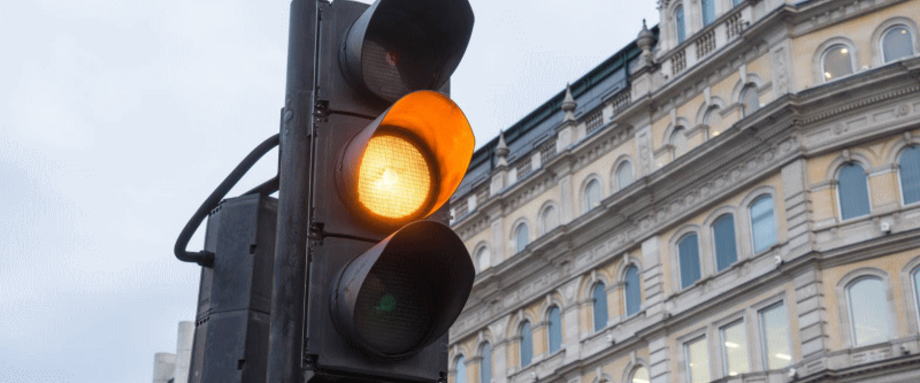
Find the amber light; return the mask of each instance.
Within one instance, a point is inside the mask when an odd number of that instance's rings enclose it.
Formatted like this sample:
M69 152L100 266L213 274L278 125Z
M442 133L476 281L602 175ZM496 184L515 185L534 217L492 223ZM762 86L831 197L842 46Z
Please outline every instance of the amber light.
M389 219L402 219L417 215L420 210L430 204L432 188L434 183L432 169L421 148L407 138L389 133L382 133L372 137L369 141L359 166L357 196L361 205L374 214Z

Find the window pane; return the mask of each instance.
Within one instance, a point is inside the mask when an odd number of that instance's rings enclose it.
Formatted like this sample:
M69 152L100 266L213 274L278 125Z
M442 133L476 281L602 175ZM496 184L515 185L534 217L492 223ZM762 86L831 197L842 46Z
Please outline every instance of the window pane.
M704 25L708 25L712 23L715 19L715 0L702 0L702 5L703 21Z
M847 219L861 216L868 215L870 210L868 196L868 190L866 174L862 167L854 163L843 165L838 175L838 196L842 219Z
M466 370L465 361L463 356L459 356L456 360L455 366L456 368L456 375L455 382L460 383L464 383L467 381L466 376Z
M743 0L732 0L733 7L734 6L736 6L742 3Z
M749 371L749 366L748 353L745 330L743 321L739 321L726 326L721 329L722 348L725 362L725 374L731 376L735 376Z
M680 269L681 288L685 288L691 285L696 281L700 279L701 274L698 250L698 236L694 233L686 235L679 241L678 246Z
M492 367L492 346L488 343L484 343L480 348L480 355L482 359L480 367L480 383L490 383L492 374L491 375Z
M899 173L902 191L902 197L905 204L920 202L920 146L914 146L907 149L901 154L899 162Z
M606 327L608 318L607 313L607 298L604 284L599 282L594 287L592 293L594 317L594 330L598 331Z
M557 226L557 218L556 209L552 206L547 206L544 210L541 216L543 231L544 234L550 231Z
M917 301L917 307L920 312L920 267L916 268L913 273L914 291L914 295Z
M548 328L549 336L549 352L554 353L560 349L562 337L561 332L561 325L560 310L557 306L553 306L548 312L548 318L549 324Z
M684 128L677 128L671 135L670 139L670 143L674 148L674 154L675 158L683 154L687 151L687 139Z
M599 205L601 195L600 184L596 179L592 179L586 186L584 192L584 213Z
M638 268L635 266L630 266L626 269L625 278L626 310L627 316L631 316L638 312L639 312L641 304L641 297L640 282Z
M516 242L516 252L523 251L527 245L529 241L529 237L528 228L526 224L522 223L517 226L515 234Z
M644 367L638 367L633 374L632 378L630 383L650 383L650 380L648 370Z
M852 333L856 346L878 343L889 339L891 321L884 282L877 278L863 278L854 283L848 288Z
M618 189L622 189L624 188L633 182L633 172L631 162L625 161L619 165L616 172L616 180Z
M684 11L684 9L681 5L675 8L674 15L675 22L676 32L678 43L683 42L686 38Z
M521 343L520 344L520 358L522 367L526 366L530 364L532 360L532 354L533 350L532 337L531 326L529 322L525 321L520 328Z
M789 365L792 359L789 342L789 333L788 318L785 307L783 303L779 303L760 311L761 329L761 337L763 341L765 358L768 369L779 369Z
M826 51L824 55L824 74L825 80L830 80L853 73L852 62L850 56L850 51L848 47L839 44L833 46Z
M772 196L764 195L755 200L750 209L752 231L753 235L753 245L755 254L766 250L776 242L776 236L773 209L773 201Z
M705 383L710 381L708 351L704 336L685 344L685 355L687 359L687 370L691 383Z
M755 86L751 85L747 85L742 91L741 98L742 106L742 110L743 116L747 116L757 111L760 107L759 97L758 92Z
M490 266L490 256L489 251L487 247L482 247L478 252L476 259L477 259L477 264L480 272L486 269Z
M902 58L912 56L914 53L912 37L910 31L906 28L902 26L898 26L890 29L884 34L882 43L883 47L884 58L886 63L892 61Z
M716 257L717 269L719 271L723 270L737 261L736 242L733 217L731 214L724 214L715 220L712 226L714 237Z

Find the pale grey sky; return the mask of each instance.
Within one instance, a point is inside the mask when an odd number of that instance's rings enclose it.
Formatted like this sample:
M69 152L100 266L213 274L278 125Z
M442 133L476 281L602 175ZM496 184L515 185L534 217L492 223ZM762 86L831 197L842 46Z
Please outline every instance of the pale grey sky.
M0 4L0 254L0 382L150 382L154 352L175 350L176 322L194 319L199 268L176 260L170 252L177 234L194 209L249 150L277 130L284 83L288 13L288 1L194 0L25 0ZM657 24L655 1L595 0L471 0L477 21L468 51L452 80L453 97L469 116L480 144L487 141L635 38L644 17ZM236 189L241 191L272 176L274 157L267 157Z

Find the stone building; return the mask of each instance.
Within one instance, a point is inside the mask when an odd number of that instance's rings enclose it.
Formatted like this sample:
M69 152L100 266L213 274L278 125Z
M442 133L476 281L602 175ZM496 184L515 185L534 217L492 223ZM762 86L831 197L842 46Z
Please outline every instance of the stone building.
M194 322L188 321L183 321L178 324L176 353L170 353L161 352L154 355L153 378L153 383L186 383L188 382L193 342L195 329Z
M450 378L452 382L694 383L705 382L920 382L920 338L918 304L920 282L920 0L659 0L660 26L642 30L635 40L476 151L467 177L452 201L453 226L468 246L478 272L470 301L451 331Z

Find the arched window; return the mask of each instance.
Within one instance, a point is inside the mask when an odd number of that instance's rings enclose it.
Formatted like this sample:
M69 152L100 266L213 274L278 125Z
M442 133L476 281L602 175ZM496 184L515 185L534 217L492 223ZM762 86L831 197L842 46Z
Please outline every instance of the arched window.
M766 194L757 198L750 206L751 227L753 247L755 253L759 253L768 249L776 242L776 231L774 219L773 204L773 199L771 195Z
M623 161L617 168L615 172L615 177L617 185L617 190L620 190L631 184L633 181L633 169L630 161Z
M737 261L737 252L733 214L726 213L718 217L712 224L713 239L715 250L717 271L722 271Z
M529 242L529 230L527 224L522 222L515 229L515 251L520 252L524 250Z
M853 61L852 63L850 48L842 44L835 44L828 48L823 54L822 62L823 76L826 81L845 76L853 73Z
M519 326L520 346L520 359L521 367L527 366L532 363L533 347L532 331L530 321L525 321Z
M490 383L492 374L492 348L489 342L484 342L480 347L480 355L481 359L480 370L480 383Z
M717 129L720 129L722 119L721 114L717 106L712 106L706 110L702 122L710 129L709 134L713 137L718 136L721 132Z
M584 203L583 204L583 211L587 212L600 204L601 194L601 187L600 183L597 179L593 179L588 182L584 189L583 196Z
M640 366L634 370L630 378L629 383L650 383L650 380L648 370L644 366Z
M703 25L707 26L715 20L716 16L715 4L715 0L701 0L702 13Z
M669 141L673 148L673 153L674 159L686 153L688 144L687 141L686 132L683 127L677 127L672 133L669 139Z
M592 289L594 323L595 332L601 330L606 327L608 318L607 305L607 297L605 284L601 282L597 282Z
M914 294L916 301L916 306L918 310L918 315L920 315L920 267L916 267L912 273L912 277L914 288Z
M548 336L549 352L550 354L554 353L560 349L562 340L561 316L559 307L554 305L547 311L548 327Z
M680 271L680 282L681 288L686 288L701 278L701 269L700 265L698 237L696 233L687 233L678 242L678 251Z
M860 346L886 341L890 338L892 321L890 316L885 284L880 277L869 276L860 278L849 284L846 289L849 311L852 346Z
M746 117L752 114L760 108L759 94L757 88L754 84L746 84L742 90L740 95L740 99L742 106L742 116Z
M914 55L913 37L910 30L905 25L898 25L888 29L883 35L881 44L885 64L886 63Z
M627 316L631 316L639 312L641 305L641 289L638 266L630 265L625 269L625 286L624 290L625 292L626 312Z
M490 254L489 250L487 246L481 246L477 252L475 258L477 267L480 272L490 267Z
M541 222L541 226L542 234L548 233L558 225L558 216L556 208L552 205L547 205L542 211L540 216Z
M905 204L920 202L920 146L911 146L902 152L899 159L898 166L899 176L903 202Z
M455 372L456 370L455 381L457 383L466 383L467 381L465 360L463 356L461 355L455 359Z
M869 214L870 210L867 177L865 171L859 164L850 162L844 165L839 169L837 177L837 191L841 217L844 220Z
M685 15L683 5L679 5L674 9L673 18L674 16L675 30L678 44L683 42L686 38L685 19Z

